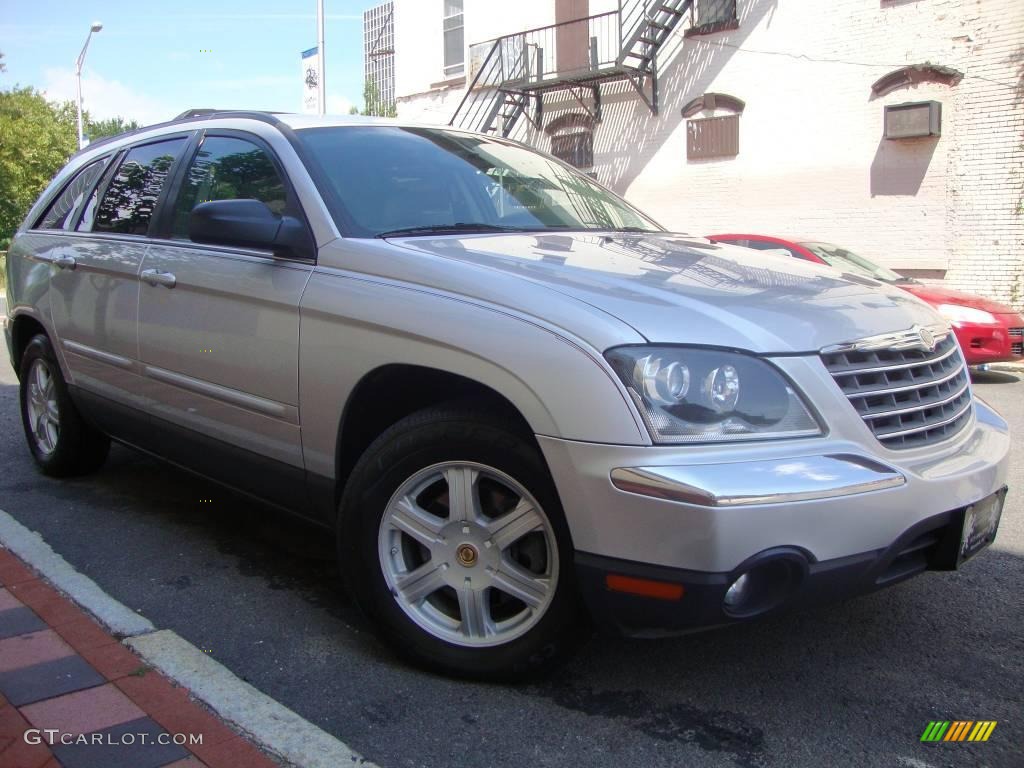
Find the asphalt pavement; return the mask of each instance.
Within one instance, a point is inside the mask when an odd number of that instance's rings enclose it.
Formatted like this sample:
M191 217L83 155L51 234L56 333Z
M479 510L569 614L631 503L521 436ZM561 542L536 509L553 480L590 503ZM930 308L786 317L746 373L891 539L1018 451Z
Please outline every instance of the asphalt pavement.
M95 476L64 482L37 473L24 443L17 407L16 379L4 359L0 363L0 507L41 535L59 554L117 599L205 650L235 673L385 768L424 766L643 766L649 768L692 766L909 766L1024 766L1024 441L1016 440L1008 501L996 544L957 573L930 573L870 596L751 624L680 638L650 641L595 637L566 668L543 682L509 688L461 682L421 673L402 664L377 642L338 584L330 535L128 449L115 447L105 468ZM975 376L976 392L1008 418L1018 435L1024 434L1024 382L1019 374L992 373ZM989 742L924 744L918 740L930 720L997 720Z

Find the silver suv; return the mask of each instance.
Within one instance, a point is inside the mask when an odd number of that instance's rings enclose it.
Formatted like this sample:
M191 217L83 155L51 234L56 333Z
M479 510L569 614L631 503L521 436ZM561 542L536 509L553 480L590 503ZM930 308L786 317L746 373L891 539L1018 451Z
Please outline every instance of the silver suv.
M973 394L960 349L944 320L910 294L866 278L667 231L611 192L556 159L494 136L384 121L222 112L192 115L92 146L72 159L31 210L9 249L6 338L21 384L21 409L29 449L44 473L62 477L98 469L113 438L319 523L335 534L342 569L353 597L397 651L436 670L485 678L513 678L548 668L596 623L637 637L722 625L809 603L874 590L927 570L953 569L994 540L1005 491L1009 437L1006 423Z

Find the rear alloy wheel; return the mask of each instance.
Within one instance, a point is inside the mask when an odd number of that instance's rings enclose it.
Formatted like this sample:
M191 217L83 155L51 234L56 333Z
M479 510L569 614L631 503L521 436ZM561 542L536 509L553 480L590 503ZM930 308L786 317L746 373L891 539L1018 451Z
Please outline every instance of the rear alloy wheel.
M379 534L379 559L386 583L403 611L424 630L453 644L467 646L502 645L522 635L536 625L550 605L559 573L559 560L553 527L542 509L521 484L493 467L463 462L445 462L425 468L405 481L393 496L382 519Z
M574 648L590 626L575 584L571 540L554 484L532 437L518 426L464 405L427 409L403 419L379 436L358 461L347 482L340 509L338 533L339 556L345 579L360 608L374 623L382 639L411 661L443 673L480 679L520 681L547 670Z
M23 353L19 368L21 413L25 436L34 459L44 474L60 477L79 475L94 471L104 463L109 451L110 439L84 421L71 399L49 338L41 334L32 338Z
M27 411L27 418L35 448L43 457L50 457L56 449L60 432L60 411L56 395L54 375L47 361L41 358L34 359L29 367L27 383L28 388Z

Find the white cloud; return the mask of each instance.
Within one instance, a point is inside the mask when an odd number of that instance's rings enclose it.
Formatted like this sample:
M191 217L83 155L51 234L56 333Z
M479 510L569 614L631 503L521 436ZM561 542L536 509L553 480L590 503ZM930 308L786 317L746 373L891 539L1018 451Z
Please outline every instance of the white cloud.
M140 93L116 80L111 80L86 70L82 76L83 106L93 118L102 119L121 116L126 119L133 119L144 125L174 118L175 108ZM75 72L69 68L46 68L44 72L42 89L49 99L57 101L75 101L77 96Z
M158 18L182 20L191 23L208 20L221 20L242 21L249 20L264 21L307 21L316 19L316 13L205 13L184 15L172 14L163 14L147 15L151 19ZM325 21L362 21L362 14L337 14L325 13Z
M246 91L252 89L281 86L296 83L301 84L298 74L294 76L274 75L265 75L239 78L209 79L203 81L203 86L210 89L239 90Z
M327 94L327 113L337 115L347 115L353 105L351 101L343 96Z

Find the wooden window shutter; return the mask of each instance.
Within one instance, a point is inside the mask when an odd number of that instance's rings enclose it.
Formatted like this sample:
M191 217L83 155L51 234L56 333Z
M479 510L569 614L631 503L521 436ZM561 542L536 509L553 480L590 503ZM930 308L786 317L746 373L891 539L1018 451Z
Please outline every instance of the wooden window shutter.
M687 159L701 159L736 156L739 151L739 115L729 115L727 116L687 120Z

